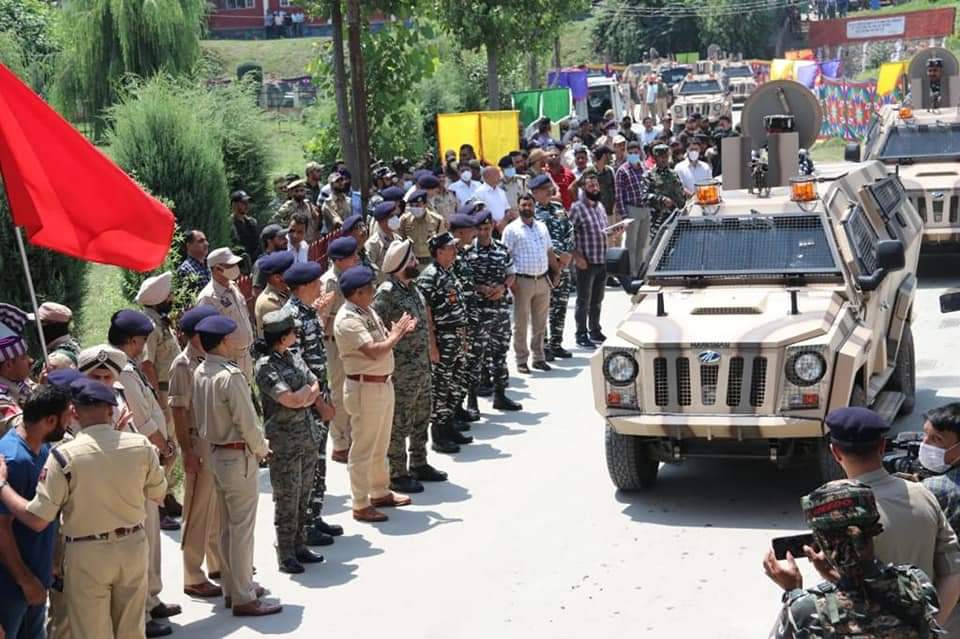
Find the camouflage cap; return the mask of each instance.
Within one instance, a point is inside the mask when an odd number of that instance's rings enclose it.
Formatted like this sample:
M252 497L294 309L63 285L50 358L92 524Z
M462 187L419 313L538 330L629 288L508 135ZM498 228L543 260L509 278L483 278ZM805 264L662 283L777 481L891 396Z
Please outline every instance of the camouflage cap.
M669 153L670 147L666 144L661 143L654 145L651 152L655 155L665 154Z
M878 522L879 514L874 494L869 486L859 481L845 479L828 482L801 498L801 504L807 524L814 530L843 529L849 526L857 526L863 529L870 528Z
M262 320L264 333L277 334L282 334L296 327L297 321L291 311L285 307L278 310L269 312L264 315Z

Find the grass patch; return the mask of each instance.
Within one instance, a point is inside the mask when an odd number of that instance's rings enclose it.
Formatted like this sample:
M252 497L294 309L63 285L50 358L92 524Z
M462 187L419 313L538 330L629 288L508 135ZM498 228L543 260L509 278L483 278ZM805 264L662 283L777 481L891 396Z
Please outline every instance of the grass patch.
M592 17L580 20L568 22L561 27L560 44L560 50L561 66L568 67L587 63L596 60L596 55L592 49L592 30L594 23ZM552 54L548 60L552 61Z
M815 164L820 163L831 163L842 162L846 142L839 138L831 138L823 140L817 140L810 150L811 156Z
M206 40L200 44L209 57L215 60L220 68L218 76L228 78L235 78L237 65L246 62L253 62L261 65L265 77L270 74L280 77L297 77L306 74L306 65L316 57L315 45L327 39L314 37L310 38L299 38L260 40Z
M110 320L113 313L130 305L121 293L123 270L117 267L91 263L87 269L86 286L87 293L80 311L80 317L77 327L77 336L84 347L105 343Z
M917 11L956 6L956 0L912 0L899 4L892 4L884 6L877 10L869 10L859 11L848 14L848 18L854 18L869 17L875 15L879 15Z
M304 146L311 136L308 128L304 123L299 112L283 112L272 110L263 113L263 117L268 123L272 135L271 140L275 153L274 161L270 175L282 175L288 173L303 173L306 161Z

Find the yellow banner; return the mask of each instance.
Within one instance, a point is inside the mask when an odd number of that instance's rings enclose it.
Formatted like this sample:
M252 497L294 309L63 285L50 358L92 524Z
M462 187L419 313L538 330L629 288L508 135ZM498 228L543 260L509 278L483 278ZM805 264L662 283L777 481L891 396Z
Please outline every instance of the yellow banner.
M794 61L786 59L775 59L771 62L769 79L772 81L775 80L794 80Z
M877 94L881 96L889 95L895 90L901 78L906 73L906 61L890 62L882 64L879 71L877 83Z
M448 150L459 151L461 144L472 144L479 158L489 164L496 164L500 158L519 147L519 111L492 111L446 114L438 114L437 120L439 151L441 156Z

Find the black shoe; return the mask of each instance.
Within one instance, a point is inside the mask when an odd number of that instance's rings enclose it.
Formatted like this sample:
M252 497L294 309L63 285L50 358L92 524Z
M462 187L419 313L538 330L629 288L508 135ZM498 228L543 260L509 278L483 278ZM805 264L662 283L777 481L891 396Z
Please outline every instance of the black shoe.
M555 361L555 356L552 347L548 346L544 348L545 358L546 361ZM536 361L533 366L536 368Z
M146 622L145 629L145 636L149 638L167 636L173 633L172 627L168 624L151 619Z
M424 491L423 485L416 479L410 476L402 476L391 480L390 485L390 490L396 492L408 494L419 493Z
M454 421L453 426L457 431L461 432L465 432L471 430L471 424L464 421Z
M169 494L165 496L163 506L169 516L174 518L178 518L182 516L182 506L173 495Z
M532 367L538 370L545 371L549 371L553 368L543 361L537 361L532 364Z
M333 537L337 537L343 535L344 531L342 526L329 524L320 518L318 521L314 523L312 527L324 533Z
M178 604L168 604L160 602L149 611L150 615L153 619L163 619L172 617L181 614L182 610L181 606Z
M475 439L469 435L465 435L457 430L453 428L451 428L448 434L448 439L452 442L457 445L464 445L472 443Z
M317 527L313 526L308 526L305 537L305 543L309 546L328 546L334 544L334 538Z
M592 349L596 348L596 344L590 339L587 334L578 334L576 337L576 341L577 345L586 348Z
M464 409L462 406L458 406L455 411L454 415L454 419L461 422L466 422L464 423L479 421L480 417L478 412L474 412L468 409Z
M530 374L531 372L529 366L525 363L519 363L521 364L517 364L517 369L518 373L525 374Z
M606 336L602 332L598 331L590 331L589 338L595 342L601 343L607 340Z
M493 404L493 408L498 410L513 411L517 411L522 410L522 405L506 396L505 391L501 389L496 391Z
M317 554L307 548L303 548L295 553L296 560L302 564L312 564L323 563L324 559L323 555Z
M290 557L279 562L279 571L288 574L300 574L306 572L304 567L297 559Z
M559 346L555 346L551 348L551 350L556 358L568 359L573 357L572 353Z
M480 411L479 411L477 395L475 391L469 391L467 399L467 405L466 412L471 415L476 415L478 421L480 418Z
M492 396L494 392L494 388L490 383L478 385L476 392L477 397L488 397Z
M447 434L447 428L440 424L431 424L431 430L432 448L435 452L449 454L453 454L460 451L460 447L451 441Z
M446 481L448 477L447 473L434 468L428 464L424 464L424 465L411 468L410 471L414 478L422 482L439 482Z

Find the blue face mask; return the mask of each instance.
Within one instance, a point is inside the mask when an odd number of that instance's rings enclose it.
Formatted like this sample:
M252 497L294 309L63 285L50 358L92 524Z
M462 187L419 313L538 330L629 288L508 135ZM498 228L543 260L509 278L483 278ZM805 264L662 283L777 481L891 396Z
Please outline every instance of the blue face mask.
M639 154L631 153L627 155L627 160L630 164L635 165L639 164L641 162L641 158Z
M516 176L516 169L513 167L508 167L503 170L504 177L508 178L512 178Z

